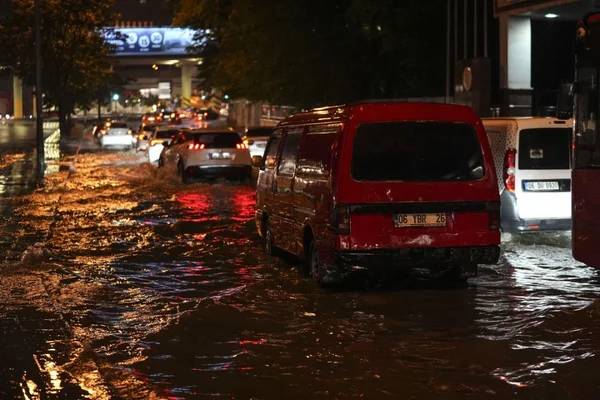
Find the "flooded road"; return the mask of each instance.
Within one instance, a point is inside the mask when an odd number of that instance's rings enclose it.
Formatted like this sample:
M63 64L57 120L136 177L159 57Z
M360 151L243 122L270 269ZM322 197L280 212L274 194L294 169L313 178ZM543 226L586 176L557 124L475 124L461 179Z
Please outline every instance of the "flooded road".
M376 289L322 290L312 283L292 260L272 259L263 254L254 227L254 190L251 186L229 183L180 185L168 172L153 169L134 153L102 152L66 157L59 172L49 176L47 187L29 194L7 191L3 196L0 260L0 399L249 399L398 399L508 399L587 399L600 397L600 273L571 259L568 237L518 238L504 243L501 263L481 268L479 276L463 287L426 287L395 284Z

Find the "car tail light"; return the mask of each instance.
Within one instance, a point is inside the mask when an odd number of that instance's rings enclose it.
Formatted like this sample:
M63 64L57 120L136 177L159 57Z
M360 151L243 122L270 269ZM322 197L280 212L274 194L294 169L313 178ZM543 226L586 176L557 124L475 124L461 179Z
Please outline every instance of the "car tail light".
M350 218L350 207L347 205L336 205L333 211L332 222L332 226L337 233L346 235L350 234L351 227Z
M201 150L205 148L205 146L204 144L196 143L192 143L188 145L189 150Z
M500 229L500 204L498 203L489 203L488 202L487 207L489 218L489 229L492 230L496 230Z
M248 146L244 143L238 143L237 145L236 143L236 148L239 149L248 149Z
M510 149L506 151L504 161L504 172L503 176L506 190L510 192L515 192L515 179L516 157L516 149Z

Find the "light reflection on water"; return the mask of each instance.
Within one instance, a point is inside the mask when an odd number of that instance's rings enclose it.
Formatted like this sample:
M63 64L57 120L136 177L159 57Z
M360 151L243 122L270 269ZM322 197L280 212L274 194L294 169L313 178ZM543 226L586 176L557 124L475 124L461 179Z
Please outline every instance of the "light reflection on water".
M569 249L552 242L533 243L518 239L504 244L504 260L495 266L485 266L468 287L399 289L394 285L375 290L321 291L294 267L294 260L272 259L263 255L256 237L253 222L254 191L251 187L226 183L181 186L145 165L139 165L134 154L103 153L78 157L76 171L66 188L58 189L61 171L44 192L23 198L30 203L16 212L37 222L26 227L34 232L46 216L38 210L46 200L60 192L60 217L52 227L52 265L40 272L53 301L45 303L47 296L26 296L37 289L32 283L23 295L29 302L69 323L68 334L62 333L62 356L53 356L55 369L68 372L83 391L101 393L109 386L116 398L249 398L439 398L452 399L498 397L548 398L551 389L557 398L591 398L597 388L592 371L597 371L600 343L598 273L571 260ZM10 276L0 280L0 287L8 288ZM44 335L37 352L45 355Z

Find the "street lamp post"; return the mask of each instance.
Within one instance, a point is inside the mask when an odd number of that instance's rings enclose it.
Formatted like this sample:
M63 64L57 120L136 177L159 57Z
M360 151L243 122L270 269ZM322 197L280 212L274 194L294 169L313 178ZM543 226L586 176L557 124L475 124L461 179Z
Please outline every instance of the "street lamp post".
M36 162L37 183L40 187L44 182L45 164L44 143L43 120L43 106L42 73L41 36L41 19L40 0L34 0L35 26L35 49L36 71L36 83L35 92L36 110L37 114L36 119L36 143L37 157Z

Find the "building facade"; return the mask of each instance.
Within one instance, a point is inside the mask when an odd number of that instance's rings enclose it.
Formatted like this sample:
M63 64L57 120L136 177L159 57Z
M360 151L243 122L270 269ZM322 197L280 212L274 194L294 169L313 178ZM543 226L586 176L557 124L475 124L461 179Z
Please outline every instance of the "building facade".
M449 0L447 12L448 20L448 50L447 95L457 102L471 105L482 115L551 115L555 110L558 92L561 86L573 81L574 51L573 47L576 22L587 13L599 9L599 0Z

